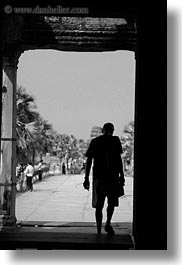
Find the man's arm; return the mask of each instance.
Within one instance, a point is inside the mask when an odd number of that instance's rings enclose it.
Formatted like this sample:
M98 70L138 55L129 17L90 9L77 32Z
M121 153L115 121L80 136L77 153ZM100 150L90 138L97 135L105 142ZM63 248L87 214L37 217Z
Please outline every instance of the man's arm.
M92 163L92 158L90 157L88 157L86 162L85 175L85 179L83 185L85 189L89 190L90 185L89 180L89 176Z

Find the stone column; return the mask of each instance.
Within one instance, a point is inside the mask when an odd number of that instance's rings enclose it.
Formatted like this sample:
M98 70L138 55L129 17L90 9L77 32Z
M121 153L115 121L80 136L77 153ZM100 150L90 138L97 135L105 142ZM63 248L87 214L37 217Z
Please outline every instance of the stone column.
M12 228L16 227L15 207L16 193L16 85L18 57L19 57L16 52L12 54L3 57L3 73L2 106L2 113L1 136L0 171L0 230L7 228Z

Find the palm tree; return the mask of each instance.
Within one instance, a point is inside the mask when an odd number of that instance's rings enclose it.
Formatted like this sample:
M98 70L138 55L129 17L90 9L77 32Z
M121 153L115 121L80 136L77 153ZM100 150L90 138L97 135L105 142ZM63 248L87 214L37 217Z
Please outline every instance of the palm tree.
M35 122L27 123L28 124L23 124L19 122L17 122L18 126L17 129L18 137L17 143L18 153L21 154L23 153L24 157L26 157L26 160L29 160L33 162L34 164L35 155L36 151L38 151L40 147L38 140L39 136L39 135Z
M52 137L52 125L45 120L41 117L39 117L39 118L36 122L36 126L38 134L37 137L37 144L39 145L40 157L42 160L42 156L49 152L53 152L52 151L54 143L54 137Z
M24 87L18 87L17 92L17 124L16 128L17 132L17 155L19 160L31 160L34 164L35 155L40 153L40 159L46 153L50 151L52 146L52 138L48 131L52 129L52 125L42 118L36 110L37 107L35 103L35 98L31 95L28 94Z
M35 98L31 95L28 94L24 88L20 86L21 87L18 87L16 96L17 100L17 120L25 124L28 123L35 121L39 117L39 113L36 111L35 110L37 107L35 103Z
M16 124L17 124L16 128L17 134L17 154L18 160L27 160L31 158L31 155L33 151L33 144L35 141L37 137L37 130L35 121L40 118L39 117L39 113L35 111L36 108L35 101L34 97L30 95L26 92L25 88L21 87L18 87L16 97L17 95L17 120Z

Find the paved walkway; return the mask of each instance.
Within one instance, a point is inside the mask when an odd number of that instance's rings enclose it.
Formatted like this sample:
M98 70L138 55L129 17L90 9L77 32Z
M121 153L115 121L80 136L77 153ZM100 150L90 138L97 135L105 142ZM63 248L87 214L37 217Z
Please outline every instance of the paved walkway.
M95 222L95 210L91 206L91 199L92 195L91 190L89 191L85 190L82 185L84 176L82 175L57 175L53 176L50 176L46 178L41 182L34 183L34 192L17 193L16 206L16 217L18 221L22 222L27 222L32 221L37 222L41 221L52 222L58 222L63 224L69 222ZM132 222L133 208L133 178L126 177L125 188L125 196L120 199L120 206L116 208L113 218L112 222ZM104 216L103 221L104 223L106 219L106 207L107 203L105 203L105 207L103 212Z
M120 200L120 206L116 208L112 221L113 227L116 233L114 236L108 236L103 228L102 235L98 237L96 230L95 215L95 211L91 206L91 191L85 191L82 185L84 176L82 175L56 175L44 178L42 182L36 182L34 185L34 192L17 193L16 204L16 210L17 226L15 230L3 229L0 233L0 249L23 249L27 248L36 249L94 249L92 250L111 249L134 249L134 244L132 234L132 225L133 179L126 176L125 189L125 195ZM103 227L106 220L106 202L104 211Z

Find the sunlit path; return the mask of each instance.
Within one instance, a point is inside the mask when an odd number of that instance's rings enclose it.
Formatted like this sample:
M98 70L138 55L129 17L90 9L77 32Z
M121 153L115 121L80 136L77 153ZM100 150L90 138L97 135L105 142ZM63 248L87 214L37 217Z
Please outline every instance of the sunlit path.
M95 222L95 212L91 205L91 199L92 195L91 188L89 192L85 190L82 186L84 175L57 175L48 177L41 182L37 182L34 186L34 192L26 192L21 194L17 193L16 206L16 217L18 221L45 221L68 222ZM126 195L122 198L120 198L120 206L116 208L113 218L113 222L132 222L133 196L133 179L129 177L126 178L125 193ZM106 212L104 208L104 221L106 217Z

